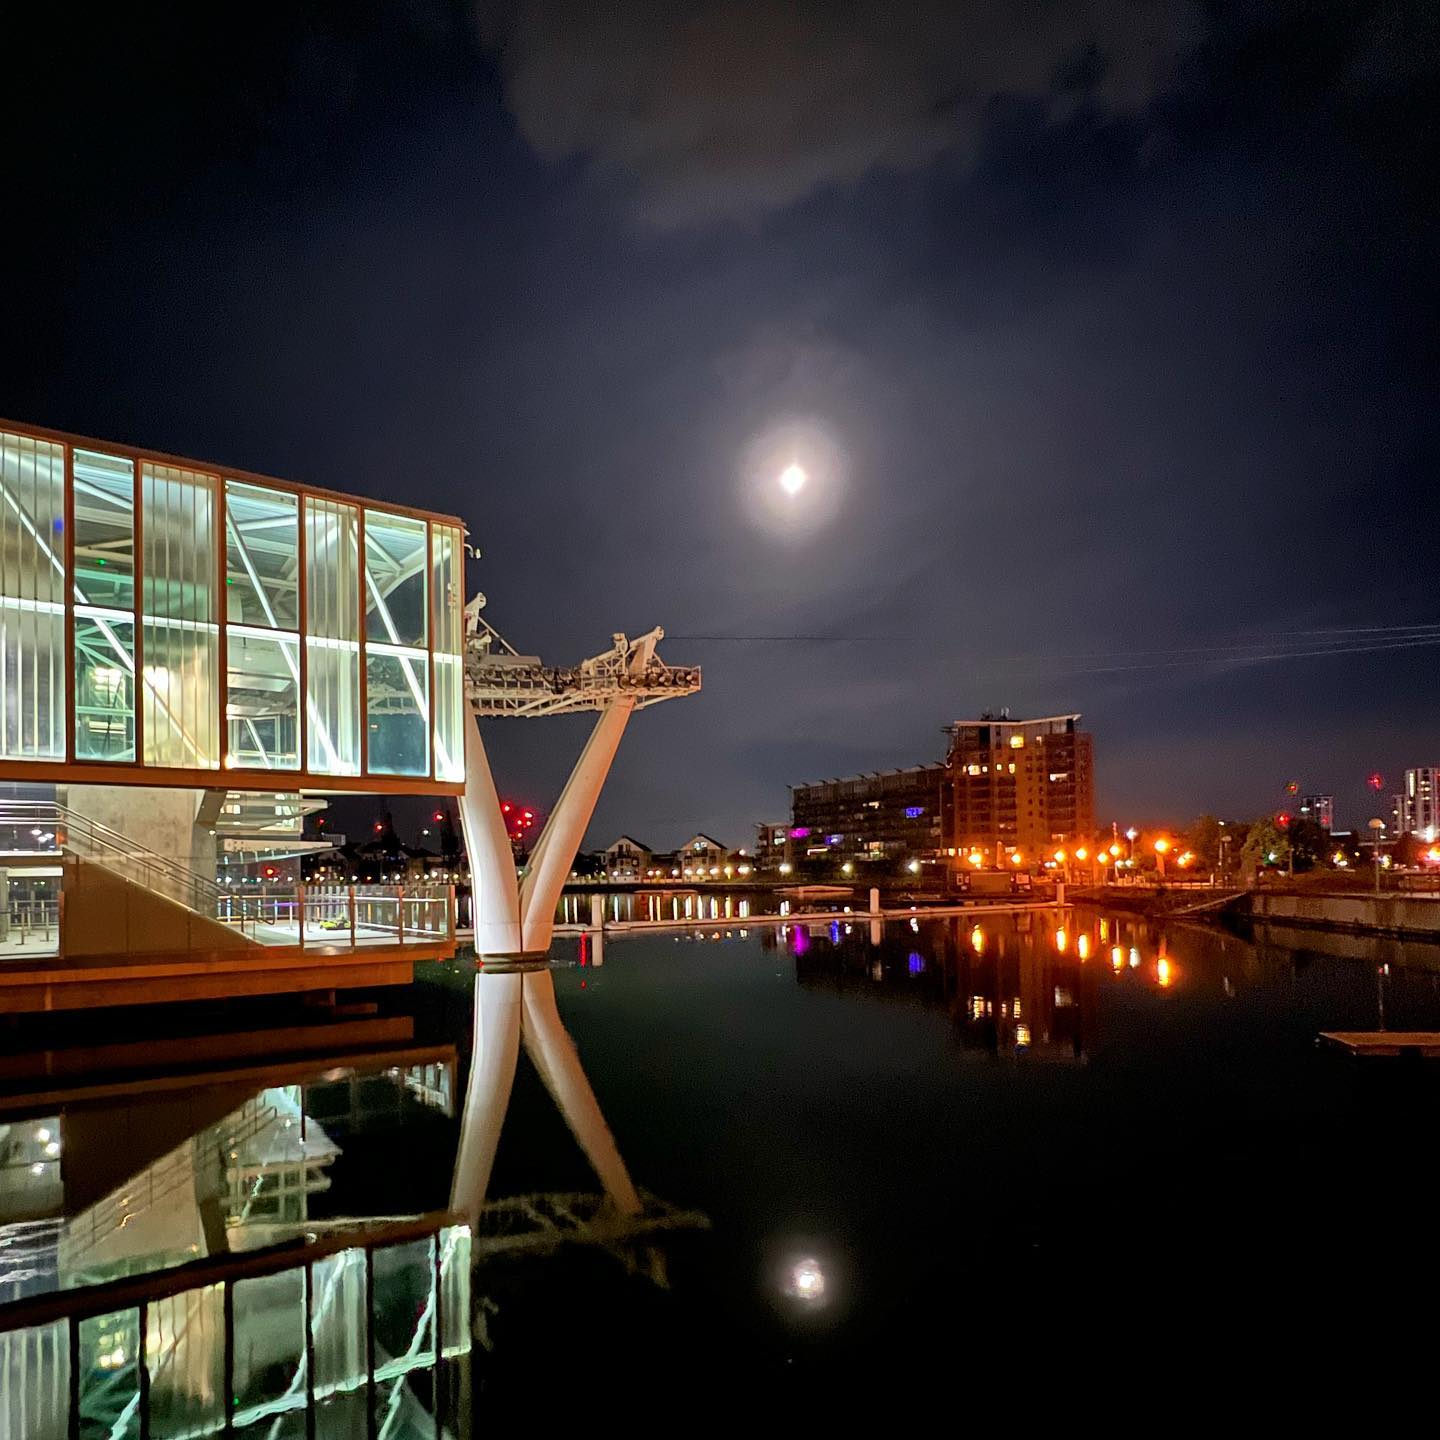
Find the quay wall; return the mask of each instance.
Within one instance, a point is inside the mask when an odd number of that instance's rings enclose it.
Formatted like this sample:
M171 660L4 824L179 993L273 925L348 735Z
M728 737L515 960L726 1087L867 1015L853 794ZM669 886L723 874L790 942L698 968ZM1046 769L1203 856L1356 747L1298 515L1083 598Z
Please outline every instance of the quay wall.
M1392 894L1317 894L1256 891L1249 894L1240 908L1253 920L1352 932L1374 932L1440 940L1440 896Z

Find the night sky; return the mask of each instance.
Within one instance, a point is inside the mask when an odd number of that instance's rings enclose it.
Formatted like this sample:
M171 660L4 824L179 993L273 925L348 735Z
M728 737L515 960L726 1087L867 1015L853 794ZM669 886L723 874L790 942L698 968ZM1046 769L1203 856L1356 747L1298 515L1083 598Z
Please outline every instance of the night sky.
M483 554L468 575L513 643L558 662L605 648L612 630L666 626L668 658L705 665L705 692L635 720L591 833L670 846L700 828L738 845L788 806L786 783L938 758L944 723L989 708L1083 712L1096 738L1099 818L1178 821L1204 809L1245 816L1284 804L1284 782L1338 794L1342 826L1380 812L1364 776L1440 761L1434 649L1386 627L1437 623L1437 9L1431 4L944 3L734 0L372 5L339 1L266 7L9 7L2 28L0 246L6 284L0 415L462 514ZM573 720L488 727L501 789L533 804L553 797L586 730ZM797 505L779 505L772 476L793 457L813 472ZM1328 656L1343 631L1388 648Z

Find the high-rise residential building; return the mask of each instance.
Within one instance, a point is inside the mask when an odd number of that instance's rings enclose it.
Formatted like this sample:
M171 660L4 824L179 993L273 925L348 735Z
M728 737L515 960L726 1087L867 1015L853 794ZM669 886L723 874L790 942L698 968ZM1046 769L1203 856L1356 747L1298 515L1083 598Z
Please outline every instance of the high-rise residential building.
M1413 767L1405 771L1404 785L1399 797L1398 833L1403 834L1414 834L1431 843L1440 833L1440 767Z
M790 853L797 859L812 859L829 854L844 860L879 861L938 855L942 845L947 768L935 763L792 787L792 822L789 832Z
M1005 711L950 725L948 812L946 818L946 846L958 855L979 850L994 864L1001 853L1017 851L1028 857L1056 843L1089 835L1094 825L1093 778L1093 737L1079 728L1079 713L1018 720Z
M1329 794L1306 795L1300 798L1298 809L1300 817L1314 821L1327 831L1334 830L1334 796Z

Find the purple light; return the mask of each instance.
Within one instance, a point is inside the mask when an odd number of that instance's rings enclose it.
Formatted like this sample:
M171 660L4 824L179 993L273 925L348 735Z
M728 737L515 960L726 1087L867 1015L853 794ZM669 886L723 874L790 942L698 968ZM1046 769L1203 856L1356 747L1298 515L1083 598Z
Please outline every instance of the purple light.
M796 957L804 956L809 947L809 938L803 926L797 926L793 933L793 952Z
M839 844L843 841L843 834L831 834L826 837L826 843L831 846Z
M808 837L811 832L809 827L793 827L790 832L791 839L803 839Z
M926 962L922 953L911 951L908 957L908 970L911 975L917 975L923 973L926 967Z
M924 807L918 806L907 806L904 811L906 818L911 819L920 818L924 813Z

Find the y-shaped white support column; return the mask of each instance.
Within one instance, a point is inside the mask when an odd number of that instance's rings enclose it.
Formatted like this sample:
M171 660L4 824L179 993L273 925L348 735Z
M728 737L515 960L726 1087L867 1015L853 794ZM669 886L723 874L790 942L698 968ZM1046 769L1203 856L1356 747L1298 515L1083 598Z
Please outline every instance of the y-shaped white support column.
M532 963L528 968L496 971L482 968L476 977L474 1009L474 1052L461 1122L459 1146L452 1186L451 1207L475 1225L486 1199L505 1114L511 1096L521 1040L616 1211L626 1215L638 1214L643 1206L558 1011L551 973Z
M636 702L632 696L621 695L610 701L600 713L595 726L536 845L520 892L520 909L525 951L546 952L551 942L559 899ZM654 654L659 632L654 632L636 645L628 663L630 675L642 677Z
M497 793L474 715L466 731L466 791L459 808L470 862L476 949L483 961L474 986L474 1052L463 1113L450 1206L475 1225L485 1202L522 1041L574 1136L595 1170L611 1203L624 1215L638 1214L643 1206L558 1012L552 976L542 960L551 943L556 906L635 702L623 696L603 710L532 855L524 886L517 888L513 858Z
M531 856L527 872L520 888L520 909L524 947L527 952L547 952L552 941L557 905L634 706L632 700L620 699L602 711Z
M452 1184L451 1208L464 1215L473 1229L488 1193L491 1174L518 1061L521 1025L523 974L519 972L486 972L482 967L475 976L472 1061L462 1114L456 1164Z
M558 1014L552 973L545 969L524 975L522 1032L527 1051L581 1147L596 1172L608 1197L622 1214L634 1215L642 1209L640 1200L581 1065L578 1053Z
M519 955L524 949L513 851L475 714L472 707L465 729L465 790L459 801L460 821L470 867L472 913L476 951L481 955Z

